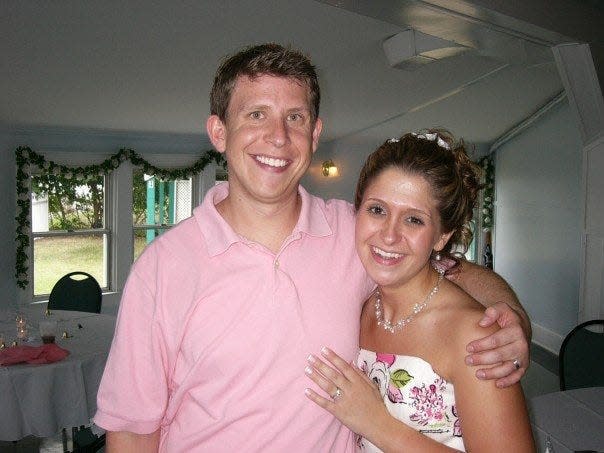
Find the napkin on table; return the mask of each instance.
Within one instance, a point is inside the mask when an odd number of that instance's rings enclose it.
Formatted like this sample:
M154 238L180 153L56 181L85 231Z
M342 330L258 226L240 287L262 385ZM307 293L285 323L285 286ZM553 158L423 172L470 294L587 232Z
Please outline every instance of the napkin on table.
M0 350L0 365L11 365L20 363L39 364L46 364L59 361L63 359L69 355L69 351L60 347L54 343L50 343L39 346L27 346L23 345L6 348Z

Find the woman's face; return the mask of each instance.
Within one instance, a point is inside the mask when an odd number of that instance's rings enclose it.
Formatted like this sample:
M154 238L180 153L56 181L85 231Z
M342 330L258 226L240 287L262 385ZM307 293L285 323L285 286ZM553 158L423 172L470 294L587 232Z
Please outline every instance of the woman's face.
M432 250L442 250L452 233L442 233L440 217L437 208L437 201L433 198L431 189L426 179L421 176L406 173L399 169L391 167L381 172L367 187L357 214L356 225L356 246L357 252L365 268L374 281L382 287L394 287L404 284L428 265Z

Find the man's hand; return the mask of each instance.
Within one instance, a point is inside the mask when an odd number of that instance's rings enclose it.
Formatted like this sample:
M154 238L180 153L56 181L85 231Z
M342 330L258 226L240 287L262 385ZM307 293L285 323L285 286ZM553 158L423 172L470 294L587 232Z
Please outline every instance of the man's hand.
M487 308L484 315L479 324L484 327L490 326L496 322L502 328L497 332L484 338L470 342L466 350L472 354L466 356L466 365L495 365L491 368L482 368L476 371L476 376L480 379L497 379L496 385L501 388L509 386L518 382L527 370L530 363L529 346L529 341L525 333L521 316L506 303L497 303Z

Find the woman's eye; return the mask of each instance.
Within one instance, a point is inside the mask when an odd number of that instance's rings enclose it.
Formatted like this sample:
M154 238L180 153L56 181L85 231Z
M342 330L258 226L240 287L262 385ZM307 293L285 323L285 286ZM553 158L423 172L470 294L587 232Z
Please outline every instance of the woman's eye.
M407 222L417 225L422 225L424 224L423 220L417 217L412 216L407 219Z
M257 111L250 113L250 117L253 119L261 119L262 117L262 116L261 112Z

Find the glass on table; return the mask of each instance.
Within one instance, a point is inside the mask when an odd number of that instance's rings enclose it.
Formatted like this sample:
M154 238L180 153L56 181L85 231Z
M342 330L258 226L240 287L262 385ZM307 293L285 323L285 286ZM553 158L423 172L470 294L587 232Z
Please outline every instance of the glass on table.
M57 320L44 320L39 322L39 327L40 335L44 344L54 343L57 331Z

